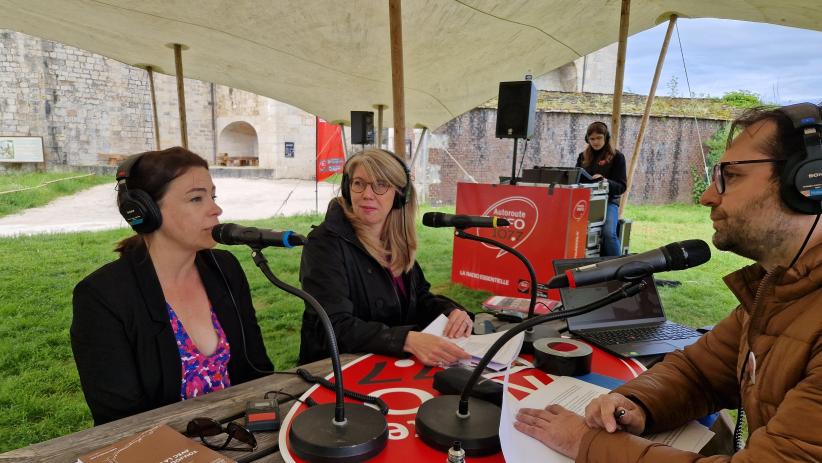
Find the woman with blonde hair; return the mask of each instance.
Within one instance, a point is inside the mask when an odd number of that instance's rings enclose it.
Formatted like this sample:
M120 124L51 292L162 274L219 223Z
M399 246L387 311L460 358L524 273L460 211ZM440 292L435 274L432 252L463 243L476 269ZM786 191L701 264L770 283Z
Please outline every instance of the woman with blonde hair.
M340 197L332 199L323 222L310 233L302 255L300 277L303 289L313 295L325 308L333 324L340 352L365 352L399 356L409 353L418 358L423 364L443 366L468 357L467 353L452 342L419 331L441 314L449 316L444 335L451 338L469 335L473 326L469 312L447 297L433 295L420 267L415 260L417 245L415 219L417 211L416 194L406 164L391 152L379 149L369 149L351 157L345 165ZM303 316L299 363L304 364L329 356L328 343L318 316L307 306Z

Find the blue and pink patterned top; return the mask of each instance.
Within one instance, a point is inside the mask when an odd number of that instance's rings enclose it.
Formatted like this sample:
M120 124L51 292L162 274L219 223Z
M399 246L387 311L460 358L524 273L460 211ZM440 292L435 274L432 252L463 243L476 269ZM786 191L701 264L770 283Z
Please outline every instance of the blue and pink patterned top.
M170 305L166 304L181 360L182 368L181 399L184 400L226 388L230 386L230 381L227 368L230 357L230 347L225 334L212 308L211 311L212 324L218 336L218 344L214 353L209 356L202 354L190 338L183 325Z

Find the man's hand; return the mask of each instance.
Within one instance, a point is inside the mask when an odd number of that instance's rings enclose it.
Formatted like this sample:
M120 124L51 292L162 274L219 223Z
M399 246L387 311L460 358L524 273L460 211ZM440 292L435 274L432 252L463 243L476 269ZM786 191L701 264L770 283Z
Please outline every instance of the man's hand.
M589 428L582 417L558 405L554 404L547 406L544 410L524 408L518 412L514 426L517 430L538 440L548 447L573 459L577 457L581 440Z
M465 337L471 335L473 327L473 322L467 312L457 309L455 309L449 314L447 323L445 329L444 327L443 335L449 338Z
M645 410L623 395L616 393L608 393L600 396L590 402L585 410L585 422L589 427L605 429L607 432L612 433L620 429L638 435L644 431L646 422ZM624 412L620 418L618 423L614 415L624 410Z
M404 351L412 354L425 365L443 367L464 359L470 358L469 354L455 344L443 338L425 333L410 331L407 336L404 347Z

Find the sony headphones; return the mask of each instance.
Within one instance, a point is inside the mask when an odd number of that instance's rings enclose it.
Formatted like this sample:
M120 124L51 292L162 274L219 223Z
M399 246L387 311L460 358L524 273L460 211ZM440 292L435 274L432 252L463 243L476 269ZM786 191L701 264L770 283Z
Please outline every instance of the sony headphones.
M118 191L122 191L123 195L118 195L118 208L120 213L135 232L143 234L151 233L159 228L162 223L162 216L158 205L148 193L139 189L128 189L127 181L136 165L145 153L141 153L129 157L118 166L116 175Z
M411 184L410 171L403 160L390 151L382 149L379 150L387 153L399 163L403 169L406 177L406 184L400 191L395 194L393 203L392 204L392 209L401 209L409 200L411 188ZM351 203L350 182L350 177L347 172L347 165L354 157L361 155L361 152L349 158L343 168L343 175L341 183L341 194L350 207Z
M811 103L800 103L782 107L776 110L789 118L795 131L801 131L804 147L804 153L787 153L787 158L781 174L780 196L784 203L791 209L799 213L814 215L822 213L822 115L818 106Z
M590 144L589 139L589 133L592 127L596 125L601 125L605 132L605 145L609 144L611 136L607 125L603 122L599 121L595 121L590 124L586 130L585 141L586 143Z

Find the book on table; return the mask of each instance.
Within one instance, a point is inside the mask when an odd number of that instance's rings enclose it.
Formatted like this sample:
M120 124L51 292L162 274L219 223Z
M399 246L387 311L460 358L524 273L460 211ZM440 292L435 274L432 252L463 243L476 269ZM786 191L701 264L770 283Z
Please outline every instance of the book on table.
M78 457L77 463L236 463L234 460L206 447L176 431L167 425L158 425L119 440L114 443Z

